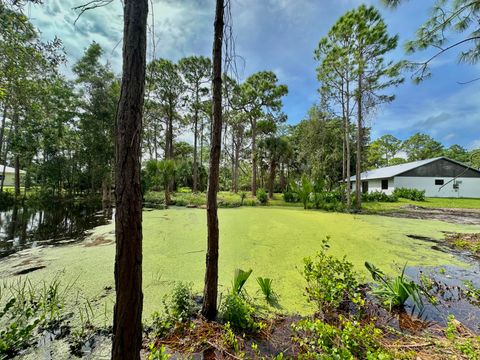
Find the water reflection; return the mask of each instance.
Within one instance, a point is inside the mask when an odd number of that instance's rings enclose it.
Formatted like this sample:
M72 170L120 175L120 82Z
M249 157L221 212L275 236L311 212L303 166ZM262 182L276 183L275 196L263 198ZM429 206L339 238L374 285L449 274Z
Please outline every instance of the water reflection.
M51 204L40 207L29 207L25 205L17 205L0 212L0 257L3 257L22 249L36 246L42 244L61 244L80 240L87 230L100 225L106 224L112 216L112 209L102 210L101 204L95 203L52 202Z

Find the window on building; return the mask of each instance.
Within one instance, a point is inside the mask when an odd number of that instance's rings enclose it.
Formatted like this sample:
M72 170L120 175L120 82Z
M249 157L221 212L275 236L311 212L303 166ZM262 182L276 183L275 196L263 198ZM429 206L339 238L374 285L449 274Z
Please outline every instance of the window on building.
M388 188L388 179L384 179L383 181L382 179L381 186L382 190L387 190Z
M442 179L435 179L435 185L444 185L444 180Z

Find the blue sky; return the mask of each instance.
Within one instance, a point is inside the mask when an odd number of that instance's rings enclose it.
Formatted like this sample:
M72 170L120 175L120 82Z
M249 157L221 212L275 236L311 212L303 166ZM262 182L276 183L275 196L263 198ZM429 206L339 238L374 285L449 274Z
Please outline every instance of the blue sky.
M363 3L374 5L379 8L392 34L399 34L401 45L413 37L416 29L428 16L434 0L410 1L395 10L383 8L378 0L232 0L233 28L237 52L246 62L239 61L240 75L245 77L258 70L274 70L281 82L289 86L289 94L284 100L284 110L293 125L304 118L308 110L318 99L315 69L317 65L313 57L313 52L320 39L343 13ZM368 124L372 129L372 138L388 133L404 139L416 132L426 132L447 146L457 143L469 149L480 147L479 119L480 107L478 96L480 89L480 81L463 86L457 83L479 77L480 66L458 64L456 53L452 52L437 59L432 65L433 76L419 85L413 84L406 73L407 82L392 91L397 97L393 103L385 105L369 117ZM74 26L76 14L72 7L82 4L86 0L45 0L44 6L30 6L28 13L46 40L52 39L55 34L63 40L69 59L65 72L69 75L69 67L78 59L91 41L99 42L105 48L105 57L117 73L121 71L122 8L120 0L116 0L109 6L85 13ZM157 39L156 56L175 60L192 54L211 56L214 0L154 0L154 19L150 18L150 27L153 23ZM401 46L390 55L395 59L423 60L428 58L428 52L406 56Z

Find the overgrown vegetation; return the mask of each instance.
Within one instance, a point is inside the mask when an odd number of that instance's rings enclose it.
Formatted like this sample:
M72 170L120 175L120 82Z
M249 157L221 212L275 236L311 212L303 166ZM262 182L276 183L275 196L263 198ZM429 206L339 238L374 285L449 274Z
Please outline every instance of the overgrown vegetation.
M415 201L425 201L425 190L412 189L408 188L395 188L393 193L396 197L401 198L407 199Z

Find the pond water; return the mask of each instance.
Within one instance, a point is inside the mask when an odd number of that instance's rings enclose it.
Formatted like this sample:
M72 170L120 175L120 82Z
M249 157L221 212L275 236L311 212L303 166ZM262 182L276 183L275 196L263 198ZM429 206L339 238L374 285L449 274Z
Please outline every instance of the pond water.
M111 210L103 212L99 203L71 202L53 202L41 207L30 207L26 205L17 205L0 211L0 258L7 256L17 251L27 248L35 247L41 245L59 245L74 242L82 239L86 231L94 227L106 224L112 217Z

